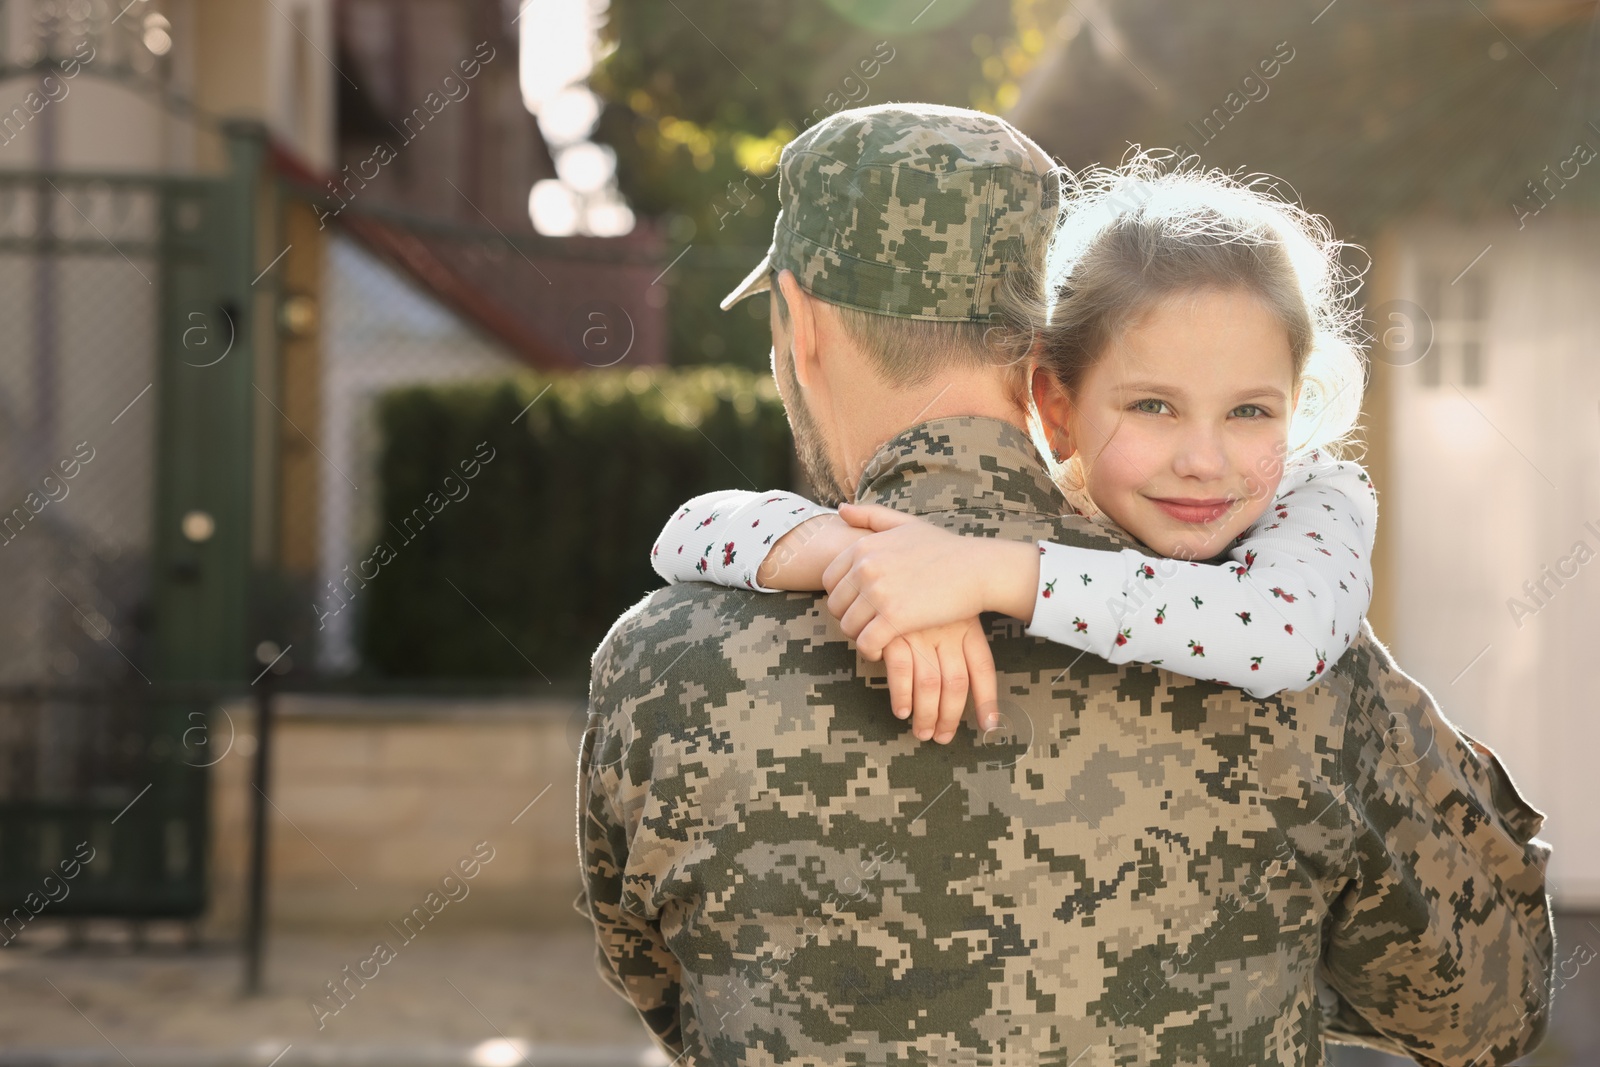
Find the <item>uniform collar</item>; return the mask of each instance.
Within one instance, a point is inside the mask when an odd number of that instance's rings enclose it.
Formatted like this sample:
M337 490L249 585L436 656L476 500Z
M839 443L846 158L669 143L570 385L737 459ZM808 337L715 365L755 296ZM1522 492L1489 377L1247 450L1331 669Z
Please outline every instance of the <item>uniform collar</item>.
M882 445L868 464L856 491L856 502L878 504L919 515L958 509L989 509L1057 516L1071 510L1040 460L1039 454L1026 432L1011 423L990 417L956 416L931 420L907 429Z

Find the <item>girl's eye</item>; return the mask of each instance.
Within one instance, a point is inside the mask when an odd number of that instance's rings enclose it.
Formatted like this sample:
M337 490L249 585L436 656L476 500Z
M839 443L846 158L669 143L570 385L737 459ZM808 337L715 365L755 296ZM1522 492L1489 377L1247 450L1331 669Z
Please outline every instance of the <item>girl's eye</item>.
M1155 415L1164 414L1167 407L1166 402L1158 399L1149 398L1136 401L1131 405L1132 410Z
M1236 417L1249 419L1266 417L1270 414L1261 405L1250 404L1245 404L1234 409L1232 414Z

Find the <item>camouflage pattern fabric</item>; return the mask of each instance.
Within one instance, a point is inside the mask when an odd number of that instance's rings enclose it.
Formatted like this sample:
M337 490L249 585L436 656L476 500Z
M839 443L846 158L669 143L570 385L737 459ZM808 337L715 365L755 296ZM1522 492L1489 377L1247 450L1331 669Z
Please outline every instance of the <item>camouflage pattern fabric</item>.
M1278 1065L1323 1063L1325 1038L1357 1039L1438 1064L1507 1064L1543 1037L1552 979L1553 943L1539 814L1522 799L1492 753L1456 731L1367 629L1317 688L1263 699L1140 664L1117 665L1024 635L1017 620L987 616L1007 726L981 740L964 728L947 747L918 742L889 711L882 665L861 662L817 595L754 593L689 582L654 592L620 619L594 656L589 728L580 756L578 829L586 891L578 903L596 925L600 973L633 1003L668 1055L690 1064ZM918 513L961 534L1121 548L1133 543L1115 530L1068 513L1023 430L989 418L942 418L901 433L878 452L856 498ZM1166 625L1182 625L1180 605L1169 606Z
M746 296L768 289L772 271L790 269L803 289L830 303L884 315L942 321L988 321L1000 311L996 298L1001 277L1016 263L1043 261L1043 245L1059 196L1049 156L1008 122L977 111L926 104L888 104L839 112L804 131L784 148L779 161L779 213L769 254L722 303L724 310Z

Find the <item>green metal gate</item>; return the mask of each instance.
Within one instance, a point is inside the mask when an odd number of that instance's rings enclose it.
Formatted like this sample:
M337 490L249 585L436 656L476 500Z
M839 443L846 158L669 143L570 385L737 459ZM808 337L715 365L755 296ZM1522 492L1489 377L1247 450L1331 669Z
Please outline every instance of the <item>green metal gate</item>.
M256 318L252 293L261 135L243 126L229 130L230 172L222 178L0 171L0 586L0 831L0 944L11 940L36 914L197 917L206 902L207 768L222 752L204 724L220 695L247 687L246 604L250 561Z

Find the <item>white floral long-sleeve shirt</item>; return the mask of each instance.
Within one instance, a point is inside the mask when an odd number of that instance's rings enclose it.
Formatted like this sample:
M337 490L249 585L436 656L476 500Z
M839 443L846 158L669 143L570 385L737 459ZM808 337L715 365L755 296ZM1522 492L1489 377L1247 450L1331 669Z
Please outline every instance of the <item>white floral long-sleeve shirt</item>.
M791 492L781 490L763 493L743 490L725 490L698 495L682 506L664 526L651 551L652 565L659 575L670 583L699 580L765 592L777 592L758 583L756 574L776 541L799 524L818 516L837 512Z
M1271 508L1236 540L1225 563L1194 563L1128 550L1113 552L1040 541L1040 581L1029 634L1093 653L1112 662L1145 662L1187 675L1236 686L1257 697L1310 687L1345 652L1372 600L1370 554L1376 526L1376 493L1366 472L1355 462L1326 459L1315 452L1287 468ZM651 551L654 568L669 583L696 579L766 592L756 573L776 542L800 523L834 511L792 493L731 490L704 494L689 501L668 521Z

